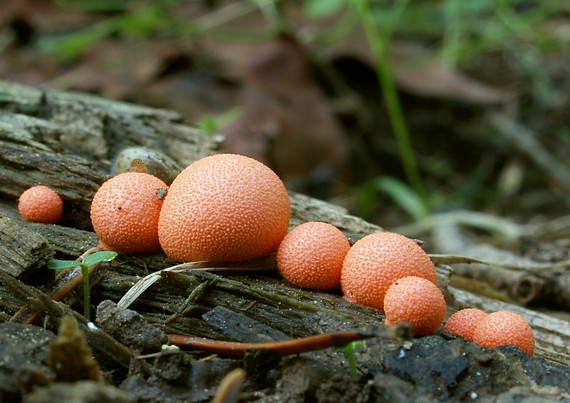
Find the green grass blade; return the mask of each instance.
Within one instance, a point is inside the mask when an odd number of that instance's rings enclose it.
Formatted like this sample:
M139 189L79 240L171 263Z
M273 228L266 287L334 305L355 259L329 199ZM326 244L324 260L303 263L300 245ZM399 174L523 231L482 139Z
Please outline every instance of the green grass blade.
M360 189L358 197L358 207L359 215L367 219L371 219L373 205L377 193L380 192L384 193L391 197L399 207L403 209L406 213L416 221L424 218L429 215L429 207L421 197L407 184L393 177L383 176L375 179L367 183Z
M388 53L389 39L394 28L396 16L400 16L409 1L405 0L397 1L391 16L388 32L381 32L377 25L367 0L357 0L357 4L367 38L373 52L376 72L383 94L398 146L402 163L407 179L416 192L422 199L427 200L418 169L404 115L393 75L388 62Z

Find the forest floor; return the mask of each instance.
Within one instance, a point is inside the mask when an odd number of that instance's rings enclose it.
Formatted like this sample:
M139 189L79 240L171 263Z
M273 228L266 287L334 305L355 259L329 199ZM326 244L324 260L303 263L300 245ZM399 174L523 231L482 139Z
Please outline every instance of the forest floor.
M234 385L241 401L431 401L452 400L505 401L570 399L570 275L570 229L569 200L570 66L567 62L569 12L538 20L534 37L524 28L467 60L453 64L433 53L433 36L395 35L387 53L420 179L416 183L400 139L393 135L394 116L378 82L375 60L363 31L357 29L337 40L320 41L310 36L340 27L342 19L313 20L293 5L285 9L290 28L280 35L267 35L267 15L246 5L209 7L199 2L182 3L175 8L176 19L191 21L173 33L158 21L174 13L142 6L137 13L79 11L42 1L8 1L0 20L0 78L25 85L21 88L4 82L0 88L0 231L4 245L26 238L30 260L9 261L13 250L2 249L5 265L21 266L17 284L2 276L2 315L0 332L2 401L55 401L70 397L84 402L95 396L108 401L210 401L220 389L228 394L219 401L231 402ZM67 300L74 313L47 302L35 292L53 292L34 278L39 271L47 279L49 270L36 267L49 256L75 258L97 243L88 218L90 197L112 172L111 166L122 149L138 144L166 154L181 168L201 156L224 150L249 155L271 166L283 178L289 190L317 198L296 197L292 224L315 219L331 222L357 238L383 228L421 240L437 266L451 311L465 307L515 310L529 320L537 336L537 354L532 358L512 346L489 350L442 332L409 341L380 336L346 348L333 348L282 357L270 352L250 352L239 358L201 352L156 352L152 344L173 332L245 342L261 341L267 331L276 340L373 327L384 319L381 314L346 303L339 293L306 293L284 283L271 264L253 278L246 272L168 274L129 310L111 306L141 277L174 264L163 256L120 257L109 266L92 292L94 321L115 341L101 341L81 318L81 298ZM72 329L73 345L81 351L83 332L105 379L58 383L46 360L63 314L75 315L82 333ZM19 193L40 179L55 182L72 214L57 228L25 223L17 216L16 203ZM32 327L10 319L27 300L36 301L44 319ZM98 94L102 101L68 95L58 91ZM192 305L182 318L170 322L182 303ZM202 288L211 290L188 302L189 291ZM233 323L248 323L254 330L246 334ZM228 372L234 383L220 387ZM37 249L36 234L48 240ZM226 31L243 34L229 41ZM138 326L149 326L146 340ZM116 357L102 351L117 348ZM91 368L89 359L78 368ZM264 290L263 299L252 290Z

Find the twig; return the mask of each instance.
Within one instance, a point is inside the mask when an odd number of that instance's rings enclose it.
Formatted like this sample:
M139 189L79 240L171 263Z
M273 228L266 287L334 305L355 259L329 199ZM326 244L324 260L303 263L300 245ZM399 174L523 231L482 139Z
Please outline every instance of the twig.
M168 337L171 343L183 349L196 350L211 352L216 354L242 357L248 351L270 351L283 356L318 350L330 347L340 347L354 341L375 337L390 339L407 339L411 338L411 328L406 325L391 326L385 325L373 329L338 332L300 338L290 340L262 343L248 343L221 341L197 337L185 336L174 334L169 334Z
M169 324L178 317L186 313L191 305L203 292L206 288L208 286L212 283L212 279L208 281L204 281L194 288L182 306L173 314L164 321L164 324L167 325Z
M76 260L82 263L87 257L96 252L99 251L99 247L97 246L89 249L77 258Z

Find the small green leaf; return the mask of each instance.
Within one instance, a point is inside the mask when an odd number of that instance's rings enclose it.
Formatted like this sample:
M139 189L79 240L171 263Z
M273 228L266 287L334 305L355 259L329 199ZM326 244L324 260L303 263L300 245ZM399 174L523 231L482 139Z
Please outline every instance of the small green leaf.
M99 251L101 252L96 252L90 255L83 261L83 265L86 267L90 267L102 262L106 261L110 261L117 257L119 253L112 251Z
M75 267L77 267L81 266L81 262L74 260L50 260L47 262L47 266L49 269L58 270L63 270Z

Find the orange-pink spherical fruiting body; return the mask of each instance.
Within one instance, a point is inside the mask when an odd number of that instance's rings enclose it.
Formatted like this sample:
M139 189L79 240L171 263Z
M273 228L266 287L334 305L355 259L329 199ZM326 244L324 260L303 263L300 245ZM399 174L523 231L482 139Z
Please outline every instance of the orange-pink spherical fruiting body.
M60 221L63 215L64 205L60 196L53 190L47 186L39 185L28 189L21 194L18 203L18 209L20 213L25 220L33 222L54 224Z
M394 325L405 323L409 323L413 329L414 335L419 336L431 334L435 332L444 321L446 313L446 304L443 294L433 282L417 276L407 276L396 281L388 288L384 300L384 307L387 323Z
M91 207L91 220L95 232L106 249L111 249L119 253L129 254L161 252L158 236L158 221L164 197L164 191L169 188L163 181L152 175L139 172L125 172L111 178L100 187L94 196Z
M507 345L515 345L530 355L534 355L535 345L535 336L528 322L521 315L508 311L497 311L487 315L476 328L473 339L474 342L488 348L492 348Z
M474 334L477 327L488 314L480 309L474 308L466 308L455 312L448 318L444 326L443 330L460 336L468 340L473 340Z
M435 284L437 280L436 268L429 257L419 245L411 239L399 234L387 232L369 234L356 242L348 252L345 258L341 275L341 286L345 299L354 303L382 310L385 293L389 286L395 281L406 276L416 276L425 278Z
M277 254L277 265L282 276L289 282L300 287L322 290L331 290L340 287L340 277L343 261L350 247L349 243L345 235L337 228L330 224L322 222L306 222L296 227L287 234L279 246Z
M282 181L269 167L251 158L234 154L220 154L203 158L191 164L177 176L171 185L160 216L159 227L160 242L165 253L174 260L184 262L205 260L216 261L245 261L268 256L276 251L287 232L290 218L290 204L288 194Z

